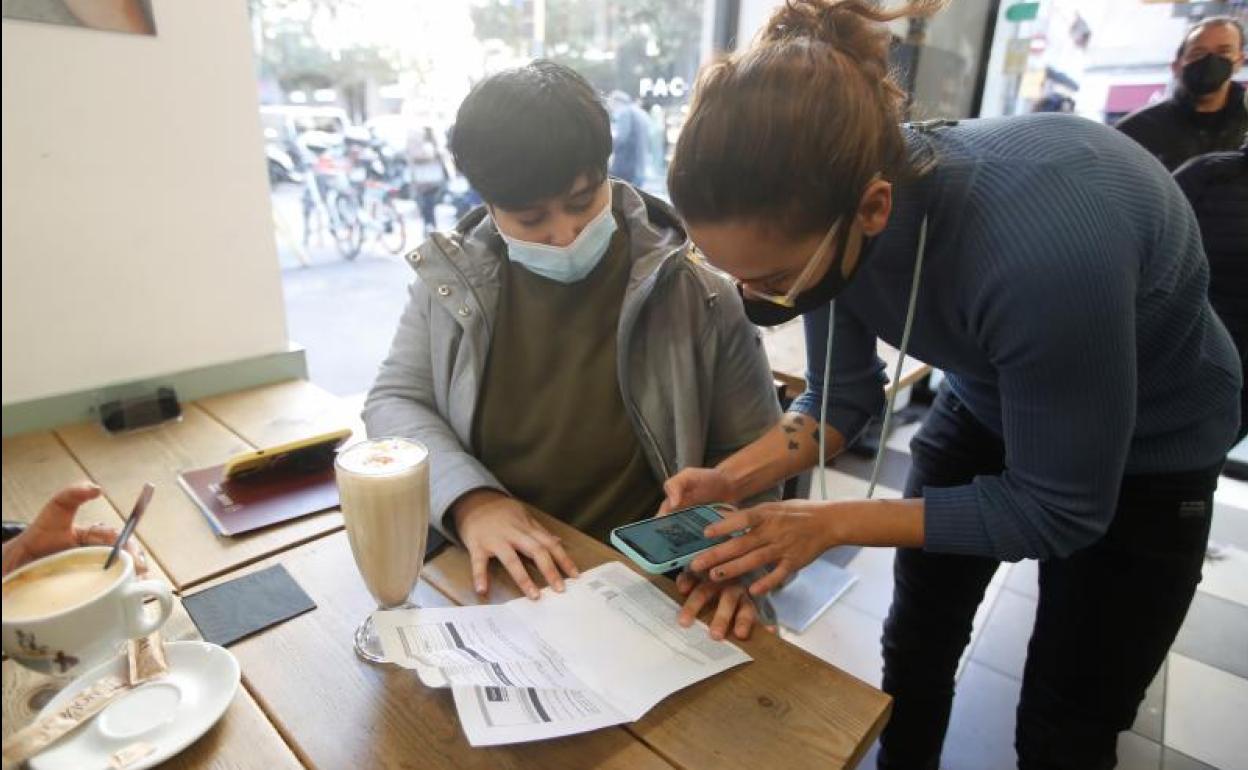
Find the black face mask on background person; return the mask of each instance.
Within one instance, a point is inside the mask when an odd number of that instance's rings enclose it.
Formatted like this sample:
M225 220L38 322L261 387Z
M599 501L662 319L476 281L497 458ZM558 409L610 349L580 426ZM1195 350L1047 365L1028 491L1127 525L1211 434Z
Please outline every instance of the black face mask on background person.
M1231 60L1219 55L1211 53L1185 65L1182 69L1180 78L1183 88L1193 96L1204 96L1215 92L1230 78L1233 67Z

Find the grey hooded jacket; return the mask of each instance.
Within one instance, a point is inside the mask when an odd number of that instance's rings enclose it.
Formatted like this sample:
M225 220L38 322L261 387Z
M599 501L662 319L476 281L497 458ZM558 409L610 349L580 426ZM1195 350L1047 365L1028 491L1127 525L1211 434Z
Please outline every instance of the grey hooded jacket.
M613 184L613 209L629 229L633 265L620 312L617 368L622 397L638 439L656 478L661 482L685 467L712 465L764 434L781 415L759 331L746 320L738 293L729 282L685 258L689 241L673 210L664 203L617 180ZM506 489L471 452L471 435L501 287L502 239L483 208L466 215L452 232L435 234L407 257L417 276L389 353L368 396L363 415L369 436L409 436L430 449L432 521L443 534L456 539L447 510L461 495L478 488ZM566 329L551 329L551 335L573 333Z

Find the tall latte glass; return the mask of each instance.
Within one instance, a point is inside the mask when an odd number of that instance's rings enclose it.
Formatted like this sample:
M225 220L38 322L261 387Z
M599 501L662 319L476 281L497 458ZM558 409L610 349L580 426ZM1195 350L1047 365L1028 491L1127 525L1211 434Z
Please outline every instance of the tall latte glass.
M345 524L355 561L366 585L381 609L412 607L409 597L417 581L422 566L430 515L428 451L421 443L402 438L380 438L357 443L340 452L336 461L336 477ZM355 651L363 660L383 662L383 652L370 615L355 632Z

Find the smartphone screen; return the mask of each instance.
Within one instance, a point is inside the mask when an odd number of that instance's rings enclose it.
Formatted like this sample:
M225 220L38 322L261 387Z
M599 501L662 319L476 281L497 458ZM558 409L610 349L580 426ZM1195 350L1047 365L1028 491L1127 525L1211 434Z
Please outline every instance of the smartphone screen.
M705 527L722 519L721 515L709 505L680 510L668 516L646 520L617 530L617 536L644 558L654 564L664 564L729 540L729 535L711 539L703 536Z

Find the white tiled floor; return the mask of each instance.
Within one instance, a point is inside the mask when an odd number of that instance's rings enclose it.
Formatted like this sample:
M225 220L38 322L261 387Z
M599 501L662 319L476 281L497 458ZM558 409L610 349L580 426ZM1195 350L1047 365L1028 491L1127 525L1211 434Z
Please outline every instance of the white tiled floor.
M1248 681L1178 654L1170 654L1168 666L1164 735L1165 744L1196 759L1223 770L1248 770L1248 734L1245 730L1245 716L1248 712Z
M1131 730L1142 736L1157 743L1163 743L1163 726L1167 664L1164 662L1146 693L1144 699L1138 710L1136 720Z
M886 617L892 599L893 583L893 564L895 548L863 548L853 559L847 567L858 577L858 582L847 591L839 601L881 621Z
M1023 560L1008 567L1009 572L1006 585L1010 589L1032 599L1038 599L1038 586L1039 562L1035 560Z
M1000 770L1014 766L1014 753L1015 709L1020 685L1018 681L970 660L961 675L942 755L941 767L947 770Z
M801 635L782 630L781 637L823 659L875 687L879 687L882 675L882 655L881 648L882 620L848 605L842 600L835 604Z
M993 609L1004 588L1007 572L1004 568L1000 568L994 575L987 588L984 597L974 617L971 638L964 652L959 665L957 676L959 680L964 673L972 652L986 626Z
M1198 590L1243 605L1248 605L1248 551L1233 546L1225 545L1217 548L1212 558L1206 560L1202 572L1203 578Z
M1117 748L1118 756L1118 770L1155 770L1159 767L1162 747L1157 743L1132 732L1128 731L1120 734Z
M1248 482L1237 480L1222 475L1219 481L1218 489L1215 494L1215 500L1241 509L1248 510Z
M992 609L983 632L976 641L972 650L972 656L975 661L1021 681L1027 654L1027 648L1035 618L1037 601L1012 591L1005 591L999 596Z

